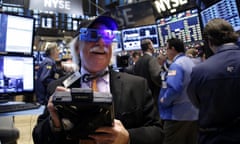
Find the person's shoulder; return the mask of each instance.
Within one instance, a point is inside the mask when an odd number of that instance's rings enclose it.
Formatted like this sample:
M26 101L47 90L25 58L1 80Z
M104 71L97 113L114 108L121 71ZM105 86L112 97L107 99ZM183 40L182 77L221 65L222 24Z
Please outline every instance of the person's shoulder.
M42 64L50 64L55 63L54 60L48 57L46 57L42 62Z
M212 69L213 65L208 62L210 61L205 61L203 62L202 62L194 66L192 70L193 72L194 73L198 75L203 75L207 73L209 73L210 69Z
M193 66L194 64L191 58L190 58L186 56L182 56L178 58L172 63L174 63L180 65L189 65Z
M114 75L118 78L122 79L127 82L128 81L142 81L146 80L142 77L135 75L124 72L114 72Z

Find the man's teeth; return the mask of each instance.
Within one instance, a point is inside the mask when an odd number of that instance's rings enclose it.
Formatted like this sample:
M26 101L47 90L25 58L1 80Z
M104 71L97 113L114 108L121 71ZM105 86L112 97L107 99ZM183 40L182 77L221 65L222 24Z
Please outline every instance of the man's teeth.
M91 51L92 53L99 54L105 54L105 52L103 51Z

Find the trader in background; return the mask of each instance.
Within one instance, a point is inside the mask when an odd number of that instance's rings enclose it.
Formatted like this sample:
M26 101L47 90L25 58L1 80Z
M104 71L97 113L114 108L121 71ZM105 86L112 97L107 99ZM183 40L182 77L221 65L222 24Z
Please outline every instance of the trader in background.
M160 89L161 81L160 73L161 71L161 67L158 62L157 58L153 56L154 52L155 49L154 49L152 41L149 39L143 39L141 42L141 49L143 53L143 54L136 63L133 70L135 75L140 76L146 78L147 81L152 93L156 107L157 107L157 102Z
M159 99L159 108L160 116L163 121L164 134L165 134L164 144L196 144L197 140L197 130L198 110L193 105L189 99L186 90L188 85L190 81L190 74L194 65L193 61L189 57L185 56L184 51L185 50L183 41L176 38L172 38L167 41L167 55L168 59L172 61L172 62L168 69L166 77L163 80L162 88L161 89Z
M49 96L47 93L47 87L50 82L59 78L59 74L57 72L56 61L59 57L59 52L57 44L52 43L48 45L46 50L45 53L46 57L40 65L37 72L36 92L37 103L38 102L43 105L47 104L49 97Z
M140 57L140 53L135 51L133 52L131 57L132 61L131 65L130 65L124 69L124 72L126 72L130 74L131 74L135 73L133 71L133 69L136 63L139 59Z
M117 29L117 24L115 20L107 16L99 16L96 18L88 22L83 22L80 26L80 32L77 37L79 38L74 45L79 48L80 63L80 71L81 75L88 74L97 79L97 88L99 92L104 92L111 93L113 97L115 116L112 127L100 127L94 132L101 132L99 133L88 135L92 139L87 140L71 139L65 130L66 125L62 125L64 119L59 119L57 112L51 100L49 101L46 113L40 116L37 124L33 131L33 137L35 144L80 144L105 144L161 144L163 138L161 125L158 114L149 90L146 80L140 77L124 73L114 71L108 68L112 54L112 41L114 37L113 31ZM76 81L70 87L74 86L75 87L89 88L95 79L85 82L81 78ZM55 82L49 85L49 91L55 92L56 86L58 90L66 90L64 87L57 87L57 84L62 85L63 77Z
M188 87L188 94L192 102L195 106L199 108L199 138L198 140L199 144L236 144L240 143L240 73L240 47L236 45L237 35L234 30L231 24L222 19L217 18L209 21L207 25L205 26L203 34L206 41L209 47L215 54L207 59L202 63L193 68L191 76L191 81Z

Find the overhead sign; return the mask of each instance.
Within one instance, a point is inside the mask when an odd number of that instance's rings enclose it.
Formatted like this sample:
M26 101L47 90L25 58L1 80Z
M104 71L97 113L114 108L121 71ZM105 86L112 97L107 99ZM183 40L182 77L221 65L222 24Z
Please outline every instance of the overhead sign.
M112 17L114 17L118 22L119 27L120 29L129 27L133 27L137 26L153 24L155 23L155 16L154 18L152 3L149 1L146 1L142 2L129 5L117 7L115 10L111 10Z
M29 9L38 10L47 11L51 11L59 13L75 14L79 15L83 15L82 0L30 0L29 5Z
M168 10L173 11L171 12L176 12L176 10L177 8L182 6L188 3L188 0L157 0L153 3L155 3L156 8L159 13L164 12Z
M174 13L188 9L196 7L196 4L195 0L156 0L152 3L154 3L154 12L157 16L157 17L161 16L159 17L164 17L170 15ZM155 12L156 10L156 14Z

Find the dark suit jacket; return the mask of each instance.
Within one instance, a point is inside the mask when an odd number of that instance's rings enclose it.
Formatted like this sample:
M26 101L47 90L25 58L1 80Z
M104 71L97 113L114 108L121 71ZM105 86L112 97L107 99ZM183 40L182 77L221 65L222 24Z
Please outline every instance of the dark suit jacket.
M217 52L202 63L194 67L191 76L191 80L188 86L188 94L191 101L195 106L199 108L199 120L198 120L200 129L199 140L198 144L218 144L222 143L227 144L240 144L240 107L239 103L240 99L240 61L239 57L240 53L240 48L236 45L226 44L219 47Z
M133 70L134 74L145 78L147 80L150 90L151 88L152 95L155 101L156 106L157 106L157 102L159 94L161 82L160 71L161 73L161 67L158 63L157 59L154 57L147 54L144 54L136 63Z
M150 94L147 84L146 80L140 77L124 73L116 72L112 71L110 74L110 82L111 92L113 96L115 111L115 118L120 120L128 131L130 135L131 144L161 144L163 138L161 125L158 114L156 108L153 104L153 100ZM46 112L45 115L40 116L37 124L33 132L33 137L35 144L59 144L63 143L65 144L69 143L74 144L79 142L67 141L63 132L57 133L53 133L50 128L48 112ZM49 87L49 91L52 92L54 91L56 86L62 83L62 79L53 84ZM79 87L80 82L74 83L74 87Z

